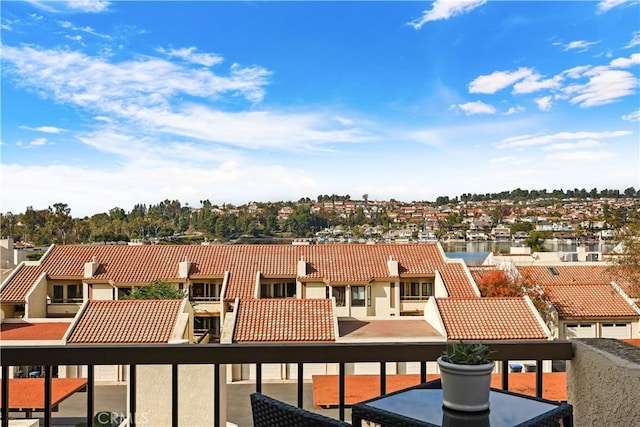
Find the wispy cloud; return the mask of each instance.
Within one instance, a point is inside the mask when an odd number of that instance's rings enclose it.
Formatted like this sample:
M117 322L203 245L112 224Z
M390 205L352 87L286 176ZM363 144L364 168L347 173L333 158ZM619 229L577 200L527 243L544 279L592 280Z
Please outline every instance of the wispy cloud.
M576 151L572 152L564 152L552 154L545 156L545 161L600 161L609 158L614 157L615 153L607 151Z
M196 47L187 47L189 48L173 49L158 48L157 51L171 57L177 57L192 63L210 67L214 65L222 63L224 60L223 56L207 53L196 53Z
M526 111L526 110L524 107L517 105L509 108L504 114L507 115L515 114Z
M60 13L80 12L83 13L98 13L106 11L111 3L105 0L70 0L66 1L50 0L25 0L34 6L49 12Z
M497 71L490 74L480 76L473 80L469 85L469 93L493 94L507 87L512 85L516 82L521 80L534 74L532 70L528 68L520 68L517 70L512 72L508 71Z
M623 115L621 118L626 121L636 122L640 122L640 109L626 115Z
M33 148L35 147L47 145L48 141L46 138L37 138L27 143L23 143L22 141L17 142L16 145L25 149Z
M519 95L547 91L550 95L543 95L534 100L540 110L547 111L551 108L551 99L557 100L566 99L572 104L576 104L583 108L603 105L617 101L624 97L634 94L639 84L639 79L626 69L640 64L640 54L635 53L627 57L621 57L612 59L609 64L596 66L590 65L576 66L568 69L550 78L545 78L531 68L521 67L514 71L496 71L490 74L480 76L471 81L469 85L469 93L493 94L508 87L513 85L512 94Z
M598 3L596 11L598 14L604 13L615 7L625 3L628 0L603 0Z
M574 85L566 88L565 92L572 95L569 102L584 108L608 104L614 102L623 97L633 94L638 84L638 79L630 72L619 70L607 70L590 78L586 84L578 85Z
M640 31L637 31L632 34L632 38L629 42L625 47L626 48L631 48L640 45Z
M454 1L448 0L437 0L432 4L432 8L423 12L423 16L409 23L412 26L416 29L419 29L428 22L440 20L448 19L454 16L466 13L486 3L488 0L458 0Z
M43 126L35 127L23 126L25 125L19 127L22 129L30 130L34 131L51 134L58 134L66 131L64 129L52 126Z
M597 141L605 139L617 138L630 135L631 131L614 131L594 132L580 131L578 132L561 132L553 134L531 135L524 135L507 138L497 144L498 148L510 148L545 145L563 143L567 141L584 140L593 140Z
M577 50L581 52L585 52L592 46L599 42L592 42L583 40L579 40L563 44L564 43L557 43L557 45L561 46L564 51Z
M463 104L458 104L457 108L458 107L468 115L485 114L495 114L497 110L491 105L485 103L481 101L476 101L474 102L470 102Z
M541 111L550 111L552 107L552 97L550 96L543 96L545 97L540 97L533 100Z
M603 143L597 140L591 139L585 139L577 142L555 143L551 144L541 148L546 151L559 151L574 150L582 148L589 148L598 147L603 145Z

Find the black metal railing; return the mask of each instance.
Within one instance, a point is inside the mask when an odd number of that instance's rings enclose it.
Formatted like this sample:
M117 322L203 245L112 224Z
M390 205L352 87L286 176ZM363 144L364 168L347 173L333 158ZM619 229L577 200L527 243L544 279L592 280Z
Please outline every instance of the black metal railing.
M191 345L187 344L66 346L39 346L35 352L33 347L2 347L0 351L2 371L2 427L8 426L9 407L8 367L22 365L45 365L45 391L44 416L45 426L51 419L51 385L51 367L65 365L88 365L87 391L87 427L93 426L94 373L92 368L96 365L129 365L129 406L131 415L136 413L136 365L172 365L172 423L177 426L178 414L178 365L201 364L214 366L214 426L220 426L220 415L219 371L221 365L234 364L256 364L256 391L262 391L262 364L273 363L294 363L298 365L297 390L299 407L303 407L303 364L308 363L339 363L339 418L345 420L345 363L380 362L380 394L386 394L386 362L407 362L420 361L420 382L426 382L427 362L436 360L445 347L446 342L416 343L395 343L255 344L211 344ZM542 363L546 360L569 360L574 357L570 341L551 341L504 341L486 342L494 352L494 359L501 363L502 389L508 389L509 360L536 360L536 396L542 397L543 376ZM135 426L135 420L130 420L130 425Z

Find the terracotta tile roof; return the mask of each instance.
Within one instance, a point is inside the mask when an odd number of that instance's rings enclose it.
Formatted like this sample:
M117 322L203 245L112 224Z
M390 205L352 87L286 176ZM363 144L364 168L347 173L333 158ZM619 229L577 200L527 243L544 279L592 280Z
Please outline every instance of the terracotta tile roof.
M68 344L101 344L144 343L166 343L171 339L183 300L131 300L101 301L95 300L88 302L86 307L68 339Z
M537 284L544 285L585 284L609 284L612 280L608 265L569 265L553 264L555 265L535 266L516 266L521 275ZM559 274L554 274L554 270Z
M44 378L18 378L16 379L9 379L8 388L9 388L8 399L8 405L10 410L38 409L44 410ZM83 378L52 378L51 389L51 404L54 407L82 388L87 384L87 379Z
M236 318L233 342L301 342L335 341L334 324L334 318L331 299L249 299L240 301Z
M512 340L547 339L548 337L524 298L437 298L436 302L446 330L448 340Z
M549 285L544 287L545 294L556 309L560 318L594 318L640 317L640 314L634 310L632 306L609 284L576 284L572 285Z
M2 323L0 326L0 340L61 340L70 326L70 322L40 323L25 323Z
M24 304L26 296L29 291L43 271L42 266L29 266L21 264L13 277L0 291L0 302L5 303L11 303Z
M458 262L447 262L436 244L382 245L213 245L209 246L187 245L164 246L160 245L129 246L119 245L78 245L54 246L38 267L24 266L0 291L0 299L4 302L23 302L26 294L39 274L45 271L49 279L75 278L82 279L84 274L84 264L95 258L100 265L93 279L125 285L147 284L155 280L178 280L178 265L186 259L191 263L190 278L223 278L226 271L230 273L225 300L253 298L256 275L259 271L263 277L282 278L295 278L297 274L297 262L303 258L307 264L307 274L300 279L323 280L329 283L367 283L373 280L390 279L387 261L390 257L398 261L400 276L432 275L438 269L450 295L454 297L476 296L471 281L465 273L463 265Z

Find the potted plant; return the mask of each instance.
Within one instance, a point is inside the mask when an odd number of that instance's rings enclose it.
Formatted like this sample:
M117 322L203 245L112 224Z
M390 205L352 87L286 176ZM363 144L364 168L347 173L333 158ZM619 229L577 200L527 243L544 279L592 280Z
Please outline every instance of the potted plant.
M477 342L473 343L461 341L457 343L449 343L437 361L440 369L443 393L443 405L447 408L467 412L477 412L489 409L489 401L491 377L495 362L491 360L492 351L484 344Z

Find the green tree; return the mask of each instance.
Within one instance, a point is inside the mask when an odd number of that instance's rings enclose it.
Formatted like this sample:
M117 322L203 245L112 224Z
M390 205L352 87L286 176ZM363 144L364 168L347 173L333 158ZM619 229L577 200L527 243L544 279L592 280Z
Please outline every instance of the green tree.
M532 230L527 237L524 242L526 246L530 247L532 252L540 252L544 251L543 245L545 240L551 238L553 232L547 231Z
M148 285L134 288L130 294L122 297L121 299L130 300L160 300L183 299L186 295L186 291L177 289L173 283L165 281L155 280Z

